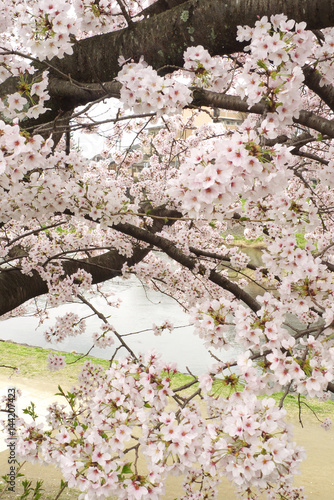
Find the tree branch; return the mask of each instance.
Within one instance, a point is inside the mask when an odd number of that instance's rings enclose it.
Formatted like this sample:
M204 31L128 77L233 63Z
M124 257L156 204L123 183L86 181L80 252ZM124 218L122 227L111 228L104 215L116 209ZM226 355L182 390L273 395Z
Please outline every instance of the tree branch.
M29 275L22 274L19 269L13 269L0 273L0 316L14 309L30 299L48 293L48 288L47 284L35 270ZM64 277L73 275L81 268L92 275L93 284L100 283L121 275L123 265L127 262L129 266L133 265L143 259L150 250L138 248L134 249L133 256L129 259L123 256L119 255L117 251L113 250L102 255L83 260L74 260L63 262Z
M185 254L170 240L158 235L154 234L128 223L121 223L113 226L113 228L123 233L150 244L153 245L162 250L171 258L191 271L196 269L198 264L197 260ZM208 279L222 288L232 293L237 298L247 304L256 313L261 307L259 303L249 294L246 292L235 283L229 280L224 276L213 270L208 273ZM199 275L206 275L206 268L201 264L198 268Z
M321 79L321 75L314 68L309 66L304 66L303 70L305 77L305 82L308 88L309 88L319 96L327 105L334 112L334 89L333 85L320 85Z
M159 6L151 8L157 8L157 12L122 30L95 36L77 41L73 46L73 54L51 59L50 79L59 78L59 74L67 75L68 80L87 83L112 82L119 71L118 59L120 55L137 60L142 56L155 69L173 66L183 66L183 53L188 46L202 45L213 55L224 55L241 51L245 44L236 40L237 25L253 25L258 18L265 15L284 13L290 18L307 23L309 29L319 29L334 26L334 0L309 0L301 2L288 2L284 0L252 0L252 2L236 0L189 0L185 2L178 0L159 1ZM76 105L89 101L89 91L83 91L82 101L73 99L72 91L68 97L62 88L63 98L56 95L55 87L50 84L51 91L48 106L52 109L39 117L39 123L53 120L59 113L59 108L64 112L73 110ZM0 98L17 90L18 79L13 77L0 84ZM41 62L38 71L44 67Z
M141 261L150 251L150 247L144 249L134 244L133 255L129 258L119 254L116 250L112 250L101 255L81 260L66 260L62 265L64 273L64 277L74 275L78 270L82 269L92 275L93 284L100 283L121 275L123 265L127 263L130 267ZM14 309L30 299L44 294L48 293L48 289L47 284L35 270L31 275L23 275L19 269L8 269L0 274L0 316ZM181 214L176 211L167 210L162 207L152 209L152 214L160 217L145 231L153 233L161 231L164 226L173 224ZM74 214L66 210L66 215L74 216ZM87 216L87 220L92 220ZM173 217L168 220L168 216Z
M237 111L242 112L259 114L263 114L267 109L265 103L259 103L250 107L247 102L239 97L205 90L203 89L194 89L193 94L194 97L193 104L199 106L206 106ZM298 118L293 119L294 122L315 130L324 135L334 138L334 121L324 118L309 111L301 110Z

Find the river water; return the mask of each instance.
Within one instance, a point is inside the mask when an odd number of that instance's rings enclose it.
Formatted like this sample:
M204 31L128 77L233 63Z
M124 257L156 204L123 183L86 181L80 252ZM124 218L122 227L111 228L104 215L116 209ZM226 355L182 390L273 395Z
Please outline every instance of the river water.
M118 333L123 335L143 330L150 330L143 333L129 336L124 339L135 353L146 353L154 349L161 354L163 359L168 362L176 362L179 370L185 372L188 367L193 373L198 374L205 372L216 362L208 352L200 338L193 333L194 329L189 323L189 317L175 300L171 297L144 287L136 277L125 280L118 278L104 284L105 289L112 292L122 300L119 308L109 307L101 297L96 297L91 301L94 306L106 316L110 316L108 320L115 328ZM93 312L85 305L81 303L72 303L48 310L49 317L41 326L37 317L31 316L13 318L0 322L0 337L4 340L9 340L30 345L70 352L86 353L92 347L92 333L97 332L101 333L100 326L102 322L95 317L86 320L87 326L85 334L75 337L68 337L61 343L51 344L46 341L44 334L48 327L53 325L57 316L61 316L66 312L73 312L82 317L89 316ZM227 361L236 355L237 347L233 342L233 329L228 336L231 344L230 350L213 351L220 359ZM175 328L173 332L164 331L161 336L155 336L151 330L152 324L160 325L166 320L171 321ZM99 358L108 359L112 357L115 348L112 346L105 349L94 347L90 354ZM261 265L261 250L256 248L242 248L251 258L251 262L257 265ZM261 292L261 288L252 289L246 290L255 295ZM126 355L127 351L121 349L117 357Z
M105 285L107 289L115 293L115 297L119 297L122 301L120 307L116 308L108 306L103 298L97 297L92 300L93 305L106 316L110 316L109 321L116 329L119 334L126 334L152 328L153 323L159 326L166 320L171 321L175 328L173 332L164 331L161 336L156 336L150 331L129 336L124 339L136 354L147 352L154 349L160 353L165 361L177 363L178 370L185 372L187 367L194 373L199 374L205 372L215 361L206 350L201 339L193 333L193 328L189 323L189 317L174 299L161 293L145 288L134 276L127 280L112 280ZM76 351L82 353L87 352L92 345L92 333L97 332L101 333L100 329L101 321L94 317L86 320L87 328L85 333L76 337L69 337L61 343L53 344L48 343L44 336L45 329L54 324L55 318L69 311L75 312L81 317L88 316L92 311L84 304L74 303L60 306L49 310L49 318L40 327L38 318L31 316L20 317L8 319L0 323L0 335L3 340L9 340L34 346L50 348L67 352ZM114 351L114 345L105 349L94 347L90 354L99 358L110 359ZM214 352L225 360L235 355L235 348L228 351ZM126 355L126 351L122 349L118 357Z

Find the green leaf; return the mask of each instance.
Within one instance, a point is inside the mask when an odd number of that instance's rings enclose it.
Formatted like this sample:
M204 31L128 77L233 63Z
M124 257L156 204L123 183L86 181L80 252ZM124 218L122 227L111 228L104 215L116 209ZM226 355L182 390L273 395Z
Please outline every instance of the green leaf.
M266 70L268 69L266 63L262 60L258 60L257 63L257 65L261 68Z
M132 474L133 472L131 468L132 463L127 463L129 464L125 464L122 469L121 474Z
M30 402L30 406L26 407L28 408L23 409L23 413L29 415L35 420L38 416L35 411L35 404L32 402Z
M59 384L58 387L59 392L54 395L58 395L65 396L65 394L63 390Z

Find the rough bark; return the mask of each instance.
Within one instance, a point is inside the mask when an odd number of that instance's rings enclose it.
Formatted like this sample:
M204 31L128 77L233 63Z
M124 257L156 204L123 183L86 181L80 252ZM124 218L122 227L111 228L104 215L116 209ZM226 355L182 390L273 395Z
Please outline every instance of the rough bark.
M121 255L115 250L111 250L102 255L81 260L76 260L64 259L63 263L64 277L74 275L78 270L82 269L91 274L94 285L108 280L120 275L124 264L126 263L130 266L134 265L142 260L149 252L150 248L141 248L134 240L133 249L133 254L131 258ZM48 288L46 283L37 272L33 272L32 275L23 275L18 268L5 270L0 273L0 316L14 309L30 299L44 294L48 292ZM164 225L169 225L174 223L174 219L168 219L168 217L178 217L182 215L178 212L169 210L159 207L151 211L152 215L158 216L151 227L146 231L152 233L160 232ZM74 215L67 210L65 214Z
M28 300L42 295L48 292L47 284L36 271L30 275L23 275L19 269L5 271L0 274L0 316L11 311L21 305ZM130 259L120 255L115 251L110 251L100 256L94 257L89 259L73 261L64 261L63 266L64 272L64 276L70 276L79 270L82 269L91 274L94 285L108 280L120 275L122 270L122 266L127 262L129 266L133 265L143 259L150 250L137 248L134 251L132 258Z
M304 69L305 81L306 85L322 99L328 106L334 112L334 87L331 85L321 85L321 76L316 70L311 67L305 67Z
M126 29L116 32L96 36L80 41L75 45L73 55L65 57L61 60L53 60L52 64L75 80L89 82L111 81L117 74L119 70L117 59L120 55L137 60L143 55L146 61L156 69L170 65L183 66L183 51L189 46L202 45L213 55L228 54L242 50L244 45L236 40L237 26L245 24L252 25L259 17L283 12L290 18L307 22L309 29L325 28L334 24L334 0L306 0L299 2L288 0L189 0L175 7L143 20Z

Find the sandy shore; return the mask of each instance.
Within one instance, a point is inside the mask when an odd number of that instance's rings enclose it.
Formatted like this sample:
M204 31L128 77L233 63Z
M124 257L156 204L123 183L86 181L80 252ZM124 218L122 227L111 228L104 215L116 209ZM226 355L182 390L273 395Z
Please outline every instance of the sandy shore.
M321 428L315 418L306 413L303 419L304 429L300 426L296 417L292 417L291 422L294 426L294 434L296 442L305 447L307 454L307 458L303 463L301 469L301 475L296 478L296 485L304 485L308 500L334 500L334 429L327 432ZM0 395L6 394L8 386L22 389L22 398L17 404L18 413L33 400L43 416L48 404L57 398L53 395L57 390L57 385L49 382L42 382L16 377L10 379L4 375L0 375ZM50 466L45 466L26 464L23 471L30 479L44 479L44 488L43 499L54 499L59 488L61 476L58 470ZM165 500L173 500L184 494L181 484L181 478L170 477L168 481L166 491ZM8 473L8 452L4 440L6 436L2 435L0 441L0 470L2 475ZM219 499L233 500L237 498L227 481L220 489ZM77 499L77 494L70 492L64 492L60 498ZM17 498L17 493L0 498Z

